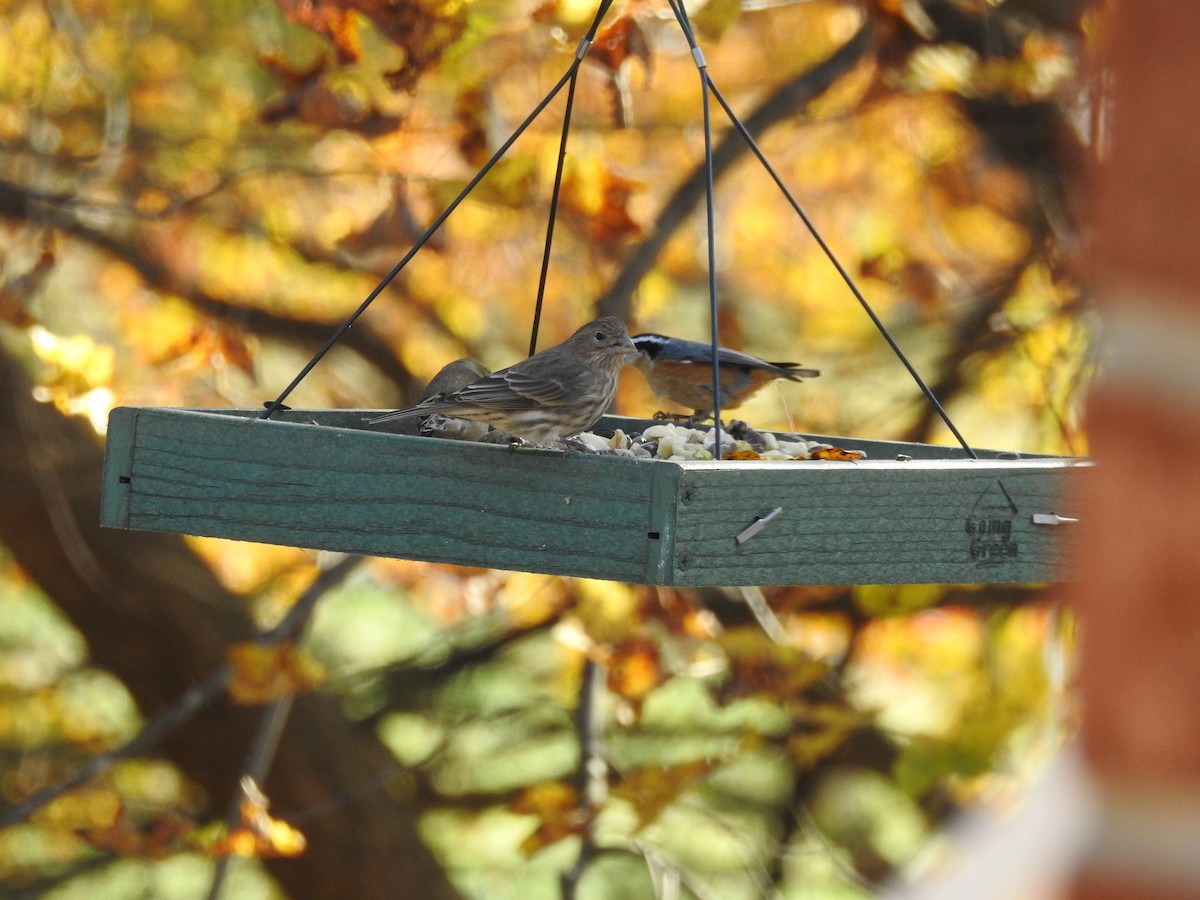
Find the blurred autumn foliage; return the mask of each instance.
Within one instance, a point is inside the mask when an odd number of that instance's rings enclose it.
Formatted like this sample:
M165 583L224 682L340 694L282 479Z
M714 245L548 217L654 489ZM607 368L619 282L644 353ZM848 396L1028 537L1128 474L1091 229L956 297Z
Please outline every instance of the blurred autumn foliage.
M254 407L273 397L441 213L569 66L596 7L582 2L300 0L7 0L0 7L0 741L0 882L10 897L400 897L603 897L859 897L938 863L938 830L958 810L983 800L1015 802L1029 774L1071 727L1072 707L1063 687L1071 632L1036 587L807 587L690 592L386 560L328 562L305 550L98 530L100 438L113 405ZM1100 14L1073 0L714 0L688 7L711 76L861 289L976 446L1082 454L1076 406L1090 370L1071 176L1096 143L1098 90L1082 78L1082 56L1100 32ZM621 314L634 328L705 339L708 325L701 107L695 64L669 6L659 0L618 0L579 72L539 340L546 347L598 312ZM557 97L288 400L295 407L383 407L407 402L448 359L471 354L496 369L522 357L529 339L563 119ZM823 369L822 379L763 392L738 413L758 427L946 443L946 434L790 206L718 110L715 120L717 261L722 343ZM633 371L617 397L620 412L646 415L658 406ZM290 633L262 638L303 595L314 612ZM48 803L25 803L88 765L91 779Z

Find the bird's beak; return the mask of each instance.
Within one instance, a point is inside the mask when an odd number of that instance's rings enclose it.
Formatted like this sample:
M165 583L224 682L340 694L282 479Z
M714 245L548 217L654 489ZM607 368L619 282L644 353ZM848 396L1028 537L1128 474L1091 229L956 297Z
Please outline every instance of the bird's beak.
M630 338L626 337L624 341L625 352L624 363L629 364L638 358L640 351Z

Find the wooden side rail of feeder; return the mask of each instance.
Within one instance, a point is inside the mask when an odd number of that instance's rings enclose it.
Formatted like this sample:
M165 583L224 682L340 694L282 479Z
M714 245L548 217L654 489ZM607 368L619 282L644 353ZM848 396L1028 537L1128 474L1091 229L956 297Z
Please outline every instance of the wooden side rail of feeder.
M364 410L291 410L264 421L259 411L120 408L110 414L101 524L116 528L174 532L392 557L654 584L688 586L817 584L1034 582L1060 579L1074 511L1070 484L1087 461L978 451L981 459L967 460L958 449L919 444L813 436L868 455L861 461L663 461L521 449L418 437L411 422L393 423L391 431L363 426ZM649 421L607 417L596 430L642 431Z

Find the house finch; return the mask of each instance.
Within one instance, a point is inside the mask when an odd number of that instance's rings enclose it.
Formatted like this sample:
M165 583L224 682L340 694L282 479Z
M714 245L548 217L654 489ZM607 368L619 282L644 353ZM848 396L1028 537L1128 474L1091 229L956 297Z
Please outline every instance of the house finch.
M664 400L692 408L694 413L686 418L693 423L708 417L713 409L711 344L648 333L631 338L639 353L633 363L646 377L655 395ZM793 381L820 376L819 370L800 367L797 363L771 362L731 349L718 347L720 397L721 409L734 409L759 389L775 379L784 378ZM655 418L670 418L671 414L659 412Z
M477 380L456 391L422 401L418 405L366 419L368 424L439 413L489 424L533 444L547 445L585 430L598 420L613 400L621 367L637 353L624 324L616 317L604 317L582 326L566 341Z
M421 399L425 400L452 393L489 374L488 369L481 363L471 358L464 357L453 361L442 367L429 382L423 391Z
M421 400L428 400L452 393L489 374L488 369L476 360L469 358L460 358L442 367L425 388ZM485 423L445 415L441 413L432 413L420 424L419 430L424 435L456 440L478 441L488 433L490 427Z

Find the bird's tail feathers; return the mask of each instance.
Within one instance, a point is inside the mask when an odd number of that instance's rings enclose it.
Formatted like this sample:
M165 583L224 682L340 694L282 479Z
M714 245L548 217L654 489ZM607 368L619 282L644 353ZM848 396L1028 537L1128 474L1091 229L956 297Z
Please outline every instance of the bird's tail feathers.
M433 404L427 406L425 404L396 410L380 415L364 418L365 424L372 425L388 421L426 416L444 410L445 406Z
M799 365L791 363L772 363L776 366L787 371L785 377L789 380L798 382L806 378L812 378L819 377L821 373L818 369L800 367Z

